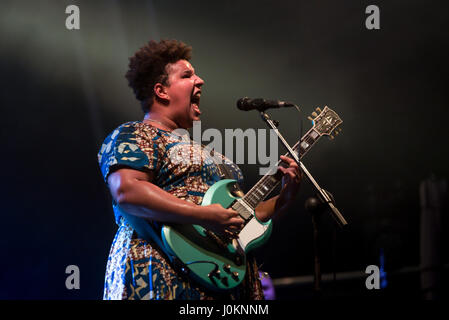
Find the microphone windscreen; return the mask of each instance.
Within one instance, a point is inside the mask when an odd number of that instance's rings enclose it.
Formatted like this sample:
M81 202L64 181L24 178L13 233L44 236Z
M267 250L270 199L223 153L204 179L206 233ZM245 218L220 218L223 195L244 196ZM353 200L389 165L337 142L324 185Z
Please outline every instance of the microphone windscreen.
M248 104L248 100L251 100L247 97L243 97L245 98L241 98L237 101L237 105L238 109L242 110L246 110L246 108Z

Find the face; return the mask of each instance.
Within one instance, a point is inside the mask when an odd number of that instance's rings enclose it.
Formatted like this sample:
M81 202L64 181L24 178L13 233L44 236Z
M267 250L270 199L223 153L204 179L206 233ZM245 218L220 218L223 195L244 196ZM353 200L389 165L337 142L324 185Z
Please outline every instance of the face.
M195 70L189 62L185 60L180 60L175 63L167 65L168 79L169 84L166 88L166 92L168 96L170 113L173 120L182 128L189 128L193 126L193 121L199 121L201 112L199 107L201 92L201 88L204 82L199 76L195 74Z

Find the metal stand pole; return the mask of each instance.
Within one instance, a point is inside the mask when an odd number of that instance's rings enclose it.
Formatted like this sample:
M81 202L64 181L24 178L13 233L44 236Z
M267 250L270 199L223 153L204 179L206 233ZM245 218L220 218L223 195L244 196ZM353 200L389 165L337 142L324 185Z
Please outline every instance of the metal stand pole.
M319 186L317 182L311 174L300 160L298 156L290 146L284 138L277 128L278 122L271 119L265 112L261 111L260 113L264 121L273 129L284 146L285 146L289 153L296 162L300 168L303 173L307 176L309 180L317 190L319 198L325 203L326 203L331 210L332 216L340 227L344 227L348 224L347 222L340 212L335 206L333 201L327 192Z

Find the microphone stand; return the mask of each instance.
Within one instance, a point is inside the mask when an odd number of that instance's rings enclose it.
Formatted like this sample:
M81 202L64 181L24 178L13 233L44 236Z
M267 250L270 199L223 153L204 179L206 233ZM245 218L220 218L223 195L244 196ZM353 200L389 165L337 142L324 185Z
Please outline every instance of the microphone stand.
M279 122L270 118L268 114L261 110L259 110L263 120L275 131L279 139L285 147L303 172L308 178L318 192L317 197L311 197L306 200L306 208L310 213L312 218L314 251L315 256L314 259L314 290L316 299L321 297L321 268L319 246L319 234L320 216L325 209L326 205L331 209L331 214L338 226L342 228L348 224L338 209L336 208L333 196L327 191L321 188L311 174L300 160L300 156L297 155L289 145L277 128Z
M314 178L304 165L300 160L298 156L293 150L288 143L284 138L277 128L279 122L271 119L268 114L263 111L260 111L263 120L274 130L277 135L279 139L288 151L300 168L302 172L306 175L317 191L320 199L323 203L327 204L331 211L332 216L339 226L342 227L346 226L348 224L347 222L335 205L335 203L326 190L322 189Z

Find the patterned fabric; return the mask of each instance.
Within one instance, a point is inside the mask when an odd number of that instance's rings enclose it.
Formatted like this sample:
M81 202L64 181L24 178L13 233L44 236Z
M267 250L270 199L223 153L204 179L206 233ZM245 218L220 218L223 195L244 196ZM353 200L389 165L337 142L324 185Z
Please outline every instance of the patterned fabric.
M177 135L142 122L137 121L123 124L111 133L105 140L98 155L99 164L106 183L109 174L115 170L125 167L143 171L153 170L154 176L153 183L176 197L197 204L201 204L203 196L210 186L221 179L219 169L216 163L222 161L225 169L240 184L243 180L241 170L221 154L208 152L200 145L185 137ZM115 218L119 228L112 244L108 260L105 279L104 299L245 299L264 299L255 262L252 258L248 259L248 275L241 285L231 292L223 295L209 292L176 273L163 253L159 252L150 242L138 238L137 234L116 209L117 204L113 203ZM160 224L152 223L159 229Z

